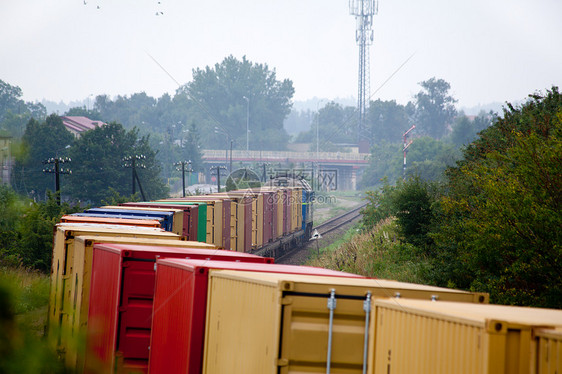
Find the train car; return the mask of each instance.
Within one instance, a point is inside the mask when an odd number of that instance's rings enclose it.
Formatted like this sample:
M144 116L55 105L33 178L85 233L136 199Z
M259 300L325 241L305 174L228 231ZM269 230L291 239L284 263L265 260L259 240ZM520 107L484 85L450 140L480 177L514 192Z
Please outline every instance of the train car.
M487 294L361 277L330 270L272 264L272 256L283 254L286 248L309 239L312 230L314 193L304 180L272 180L270 185L260 188L138 204L94 209L91 213L65 217L55 226L47 327L49 340L69 368L78 372L106 372L281 373L300 372L377 373L559 373L562 369L562 310L491 305ZM164 231L162 225L179 233ZM196 238L203 242L189 241L185 238Z

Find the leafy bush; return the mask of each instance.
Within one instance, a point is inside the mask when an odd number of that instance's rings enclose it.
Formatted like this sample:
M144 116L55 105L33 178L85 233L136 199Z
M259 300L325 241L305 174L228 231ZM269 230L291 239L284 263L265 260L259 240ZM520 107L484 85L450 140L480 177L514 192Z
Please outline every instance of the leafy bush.
M447 195L440 201L439 216L440 224L432 235L437 245L435 267L443 266L440 273L435 273L435 281L441 284L454 284L458 286L490 292L492 301L500 303L562 308L562 214L561 209L562 179L562 96L555 87L544 96L532 95L530 101L518 108L510 106L494 125L480 133L480 138L466 148L463 161L448 171Z

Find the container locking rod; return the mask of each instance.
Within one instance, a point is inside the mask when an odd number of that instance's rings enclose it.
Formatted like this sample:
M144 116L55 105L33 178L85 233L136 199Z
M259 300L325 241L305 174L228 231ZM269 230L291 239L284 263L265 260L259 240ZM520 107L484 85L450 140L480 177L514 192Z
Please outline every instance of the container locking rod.
M327 306L330 311L329 320L329 329L328 344L327 359L327 363L326 374L330 374L331 364L332 337L333 335L333 317L336 306L335 289L332 289L330 293L330 298L328 299Z
M371 292L368 290L365 301L363 303L363 308L366 314L365 321L365 331L364 344L363 365L363 374L366 374L367 370L368 351L369 333L370 312L371 310Z

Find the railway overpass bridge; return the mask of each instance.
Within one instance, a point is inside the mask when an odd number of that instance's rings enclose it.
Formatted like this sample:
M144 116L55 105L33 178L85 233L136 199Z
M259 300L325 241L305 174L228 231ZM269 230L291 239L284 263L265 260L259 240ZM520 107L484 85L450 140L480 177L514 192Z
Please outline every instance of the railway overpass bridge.
M358 178L368 164L370 155L366 153L328 152L302 152L280 151L210 150L203 150L203 162L207 164L206 173L209 177L209 167L213 166L222 165L230 172L241 167L252 167L258 175L273 175L278 171L284 171L301 175L314 179L316 184L320 189L331 190L335 189L344 190L355 190Z

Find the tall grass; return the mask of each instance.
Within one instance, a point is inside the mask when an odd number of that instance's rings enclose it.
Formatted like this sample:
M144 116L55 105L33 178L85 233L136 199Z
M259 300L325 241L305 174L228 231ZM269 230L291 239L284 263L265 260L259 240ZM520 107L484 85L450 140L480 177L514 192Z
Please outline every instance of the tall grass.
M341 240L323 249L320 255L310 260L308 265L343 271L370 277L416 283L427 283L426 275L430 268L428 260L413 246L402 241L398 233L398 228L395 218L388 218L381 221L370 230L363 232L357 232L355 228L347 232Z
M1 267L0 272L0 373L63 373L68 372L58 360L55 352L47 344L44 338L44 329L46 321L49 290L49 277L41 273L23 268L17 268Z

